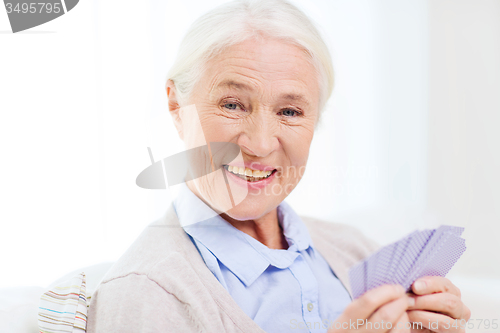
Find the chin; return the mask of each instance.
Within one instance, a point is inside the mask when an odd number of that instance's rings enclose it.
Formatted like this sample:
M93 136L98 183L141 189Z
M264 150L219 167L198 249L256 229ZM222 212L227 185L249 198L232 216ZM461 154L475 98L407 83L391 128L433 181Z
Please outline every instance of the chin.
M247 197L244 201L237 205L233 208L224 213L233 219L241 221L252 220L258 219L267 214L278 206L279 202L272 204L270 198L263 198L267 200L262 200L262 198L255 198L258 200L252 200L251 197ZM276 200L272 200L273 202Z

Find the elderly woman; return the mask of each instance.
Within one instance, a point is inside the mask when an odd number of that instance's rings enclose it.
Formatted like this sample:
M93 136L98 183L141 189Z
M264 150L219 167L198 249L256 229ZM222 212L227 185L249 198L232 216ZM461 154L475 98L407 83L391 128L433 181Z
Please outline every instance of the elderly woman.
M230 2L207 13L195 22L182 42L177 60L170 72L166 87L169 109L179 135L190 154L189 171L172 204L163 217L149 226L110 270L92 298L88 323L88 332L327 332L355 330L352 323L365 323L357 331L370 331L365 322L391 323L392 331L409 331L408 326L397 326L398 322L422 322L424 331L430 322L469 318L469 310L461 303L459 290L446 278L426 277L413 284L411 293L407 295L401 286L387 285L369 291L354 301L351 297L347 272L351 266L374 251L378 246L351 227L298 216L284 200L299 182L306 164L315 128L333 86L333 73L329 51L313 24L302 12L284 0L243 1ZM231 149L216 151L210 143L225 143L237 147L237 153L229 159L214 157L229 156ZM439 326L439 332L456 331L456 326Z

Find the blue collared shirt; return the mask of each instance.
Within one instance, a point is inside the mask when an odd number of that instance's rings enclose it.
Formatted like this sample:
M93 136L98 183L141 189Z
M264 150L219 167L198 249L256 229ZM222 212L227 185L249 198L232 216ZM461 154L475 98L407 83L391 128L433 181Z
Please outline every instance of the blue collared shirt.
M351 301L349 294L337 278L324 258L314 248L308 231L301 219L285 201L278 206L278 219L283 229L284 235L289 245L288 249L271 249L245 233L237 229L221 217L194 194L185 184L181 184L173 202L180 223L199 251L206 265L245 313L267 332L326 332L328 327L342 312Z

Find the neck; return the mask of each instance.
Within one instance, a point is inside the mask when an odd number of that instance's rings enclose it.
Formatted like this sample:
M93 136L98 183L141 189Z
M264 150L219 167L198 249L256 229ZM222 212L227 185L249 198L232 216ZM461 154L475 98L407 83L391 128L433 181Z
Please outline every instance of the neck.
M249 235L271 249L288 249L289 246L278 220L277 207L261 217L251 220L245 220L241 221L232 218L225 213L221 213L209 205L198 192L192 181L186 183L189 189L201 200L215 211L220 214L220 216L230 223L239 230Z
M277 213L277 208L275 208L265 215L259 218L251 220L240 221L232 218L226 214L221 214L221 216L239 230L249 235L271 249L288 249L288 244L284 236L283 231L279 223Z

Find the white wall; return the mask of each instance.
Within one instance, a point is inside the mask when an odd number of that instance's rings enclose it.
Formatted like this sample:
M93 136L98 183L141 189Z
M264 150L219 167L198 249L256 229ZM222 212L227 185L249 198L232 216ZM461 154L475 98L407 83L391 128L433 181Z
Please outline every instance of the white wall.
M430 70L430 99L428 131L429 135L428 156L428 208L437 214L441 221L467 227L465 233L468 249L463 258L457 265L457 272L474 276L486 276L500 278L500 243L497 238L500 233L500 29L500 1L494 0L473 1L459 0L430 2Z
M491 251L498 251L491 229L498 231L499 212L493 203L498 202L498 135L494 131L498 118L499 53L498 2L440 1L296 0L297 4L322 26L331 45L336 73L335 92L313 144L306 177L288 199L300 213L353 224L383 243L391 242L418 227L436 226L441 223L466 225L469 250L459 265L459 274L474 269L476 275L498 277L498 268L487 267L492 258ZM169 191L148 191L135 186L135 178L150 162L146 147L151 146L156 160L183 149L168 115L164 89L165 77L183 33L195 18L222 1L141 1L81 1L68 15L18 35L0 33L0 93L2 166L0 195L2 199L0 245L2 270L11 273L0 275L0 286L45 285L71 270L98 262L117 259L146 225L163 212L170 199ZM10 30L6 14L0 10L0 31Z
M83 1L67 14L53 21L29 31L12 34L4 6L0 10L0 150L2 154L0 158L0 259L0 287L23 285L44 285L69 270L95 262L106 247L106 238L102 228L106 206L103 197L104 182L100 171L104 161L101 157L102 140L99 135L102 124L100 110L96 94L96 50L93 31L92 2Z

